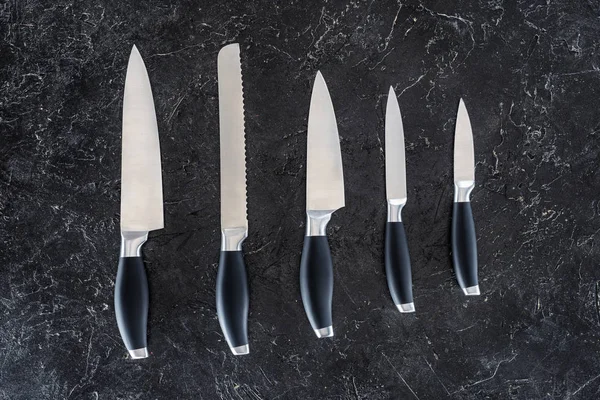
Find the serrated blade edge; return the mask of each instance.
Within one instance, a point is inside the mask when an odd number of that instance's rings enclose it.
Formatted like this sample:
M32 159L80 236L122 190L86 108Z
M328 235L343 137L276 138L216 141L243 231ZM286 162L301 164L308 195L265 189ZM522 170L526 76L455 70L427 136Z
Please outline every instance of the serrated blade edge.
M163 201L160 148L157 123L151 87L147 71L139 51L134 45L129 59L125 83L123 104L122 141L121 197L121 231L149 231L164 228Z
M245 126L244 115L244 104L240 52L239 44L231 44L222 48L218 55L218 80L219 102L220 142L221 222L221 229L241 228L239 227L248 227L246 205Z

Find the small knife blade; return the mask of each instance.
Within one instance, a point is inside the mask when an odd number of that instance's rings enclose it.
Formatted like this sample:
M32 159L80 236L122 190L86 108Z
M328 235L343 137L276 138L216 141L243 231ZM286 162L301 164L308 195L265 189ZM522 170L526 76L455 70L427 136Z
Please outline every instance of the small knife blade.
M454 164L454 183L455 189L452 224L452 257L457 280L465 295L471 296L481 294L478 282L478 268L476 234L470 199L470 194L474 187L475 181L475 169L473 135L469 116L464 101L460 98L455 131Z
M404 131L400 109L393 87L390 87L385 116L385 155L386 177L386 189L388 208L388 217L386 225L385 250L385 257L386 277L391 296L398 310L402 313L415 312L412 289L412 276L408 244L401 216L402 210L407 201Z
M385 124L385 157L386 179L386 192L388 201L393 201L397 203L406 203L407 198L406 177L405 149L403 124L399 105L393 87L390 87L386 109Z
M247 236L248 226L246 211L246 180L244 106L240 49L239 44L230 44L220 50L217 61L218 69L220 140L221 194L221 223L222 241L216 289L216 298L217 312L220 325L230 349L234 355L249 354L249 344L247 330L247 319L249 304L249 295L246 269L241 246Z
M140 249L147 239L149 231L164 228L162 181L159 138L153 98L148 74L141 56L137 48L133 46L129 59L125 84L123 104L121 192L121 250L115 286L115 313L120 333L132 359L144 358L148 357L146 334L149 296L147 279Z
M468 113L464 101L460 99L455 132L454 159L454 183L474 182L474 174L475 170L474 153L473 137L471 125Z

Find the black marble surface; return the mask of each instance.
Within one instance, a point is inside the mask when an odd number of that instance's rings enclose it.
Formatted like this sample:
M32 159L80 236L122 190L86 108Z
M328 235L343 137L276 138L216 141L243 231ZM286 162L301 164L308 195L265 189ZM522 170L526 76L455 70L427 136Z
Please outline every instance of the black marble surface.
M40 1L0 0L0 399L592 399L600 397L599 200L600 3L589 0L375 2L261 1ZM130 361L114 322L113 293L119 247L120 146L122 93L128 55L134 42L143 54L153 86L162 146L166 228L153 234L144 249L151 289L149 360ZM218 117L216 54L223 44L241 43L246 94L249 237L245 245L251 292L250 330L251 356L231 356L216 320L214 293L219 246ZM300 302L298 275L304 227L305 138L311 84L318 69L326 78L338 117L346 185L346 207L335 214L329 228L335 265L334 320L336 335L332 340L316 340ZM386 287L383 263L385 209L383 113L389 84L395 87L403 113L407 145L409 202L404 213L412 258L417 314L398 315ZM467 102L475 135L477 185L472 197L479 246L481 297L465 298L456 284L449 252L449 229L452 200L452 155L455 115L460 96Z

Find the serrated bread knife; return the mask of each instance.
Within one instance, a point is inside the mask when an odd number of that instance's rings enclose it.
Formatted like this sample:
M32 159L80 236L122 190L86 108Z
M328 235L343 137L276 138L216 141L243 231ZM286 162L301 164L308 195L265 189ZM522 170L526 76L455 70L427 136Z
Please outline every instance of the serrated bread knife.
M121 246L114 298L117 323L124 343L132 359L148 358L147 341L147 321L149 301L148 284L140 247L147 241L149 231L164 228L161 164L158 130L152 93L148 75L139 51L134 46L131 52L127 70L123 102L122 147L121 195Z
M319 338L333 336L332 317L333 273L332 259L326 235L326 227L334 211L345 206L342 163L338 131L332 102L323 76L318 72L315 79L311 99L308 121L307 154L306 201L307 226L301 260L300 275L301 293L305 311L314 331Z
M386 194L388 207L385 243L385 266L388 285L392 298L396 306L401 313L415 312L412 289L411 267L407 240L401 216L401 212L407 200L405 149L403 124L399 106L394 90L390 87L387 103L385 119L385 160L386 182Z
M246 209L246 181L244 112L241 65L239 44L231 44L222 48L218 55L218 82L219 104L220 146L221 217L221 248L216 290L216 301L218 318L222 331L229 346L234 355L249 354L249 344L247 334L247 320L249 304L249 296L247 276L242 250L242 244L248 233L248 225Z
M458 282L465 295L479 295L476 234L470 201L470 195L475 183L475 170L473 136L471 125L465 104L461 98L459 105L455 131L454 156L454 184L455 190L451 234L453 263Z

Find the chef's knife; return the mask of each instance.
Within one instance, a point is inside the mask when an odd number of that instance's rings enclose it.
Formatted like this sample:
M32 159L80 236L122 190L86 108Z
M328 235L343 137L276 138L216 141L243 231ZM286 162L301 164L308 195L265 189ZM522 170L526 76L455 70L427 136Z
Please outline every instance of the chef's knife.
M399 105L394 90L390 87L387 103L385 122L385 157L386 179L386 190L388 209L388 217L386 225L385 252L385 263L388 286L393 300L396 306L401 313L415 312L412 289L411 267L407 240L401 216L401 211L407 201L404 131Z
M218 55L218 79L219 101L221 192L221 224L222 240L216 290L216 300L218 317L223 333L230 348L234 355L249 354L249 344L247 336L247 319L249 303L249 296L246 269L242 251L242 243L248 235L248 225L246 207L245 135L244 126L244 111L240 51L239 44L231 44L222 48Z
M118 326L125 345L132 359L148 357L146 332L149 299L147 278L141 254L141 247L147 240L149 231L162 229L164 225L160 149L157 123L149 78L143 61L135 45L131 52L127 70L123 102L122 147L121 197L121 244L120 257L115 285L115 309Z
M326 227L334 211L345 206L343 174L340 146L334 110L326 84L321 73L317 72L313 87L308 120L306 198L306 208L307 218L306 235L301 259L300 276L301 294L305 310L314 331L319 338L333 336L332 317L333 272L332 259L326 235Z
M454 267L458 282L465 295L480 295L478 282L476 235L470 200L470 193L474 187L475 177L475 171L473 137L471 125L465 104L461 98L459 105L455 133L454 158L454 183L455 189L452 226L452 251Z

